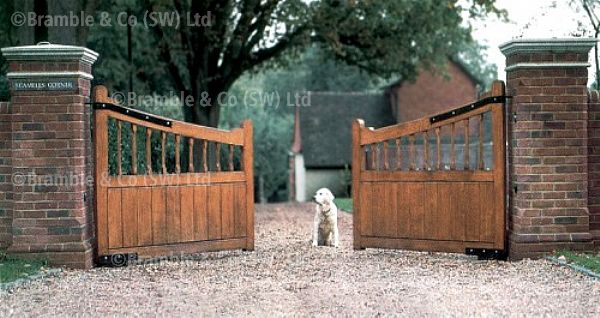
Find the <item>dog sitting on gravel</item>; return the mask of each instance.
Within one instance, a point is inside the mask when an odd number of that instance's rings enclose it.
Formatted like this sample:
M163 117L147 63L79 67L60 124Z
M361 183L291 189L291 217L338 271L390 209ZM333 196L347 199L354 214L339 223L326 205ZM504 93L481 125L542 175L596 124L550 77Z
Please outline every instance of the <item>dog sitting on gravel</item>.
M333 201L334 197L331 191L326 188L321 188L315 194L314 199L317 204L314 222L312 246L330 246L339 247L339 236L337 220L338 209L337 208Z

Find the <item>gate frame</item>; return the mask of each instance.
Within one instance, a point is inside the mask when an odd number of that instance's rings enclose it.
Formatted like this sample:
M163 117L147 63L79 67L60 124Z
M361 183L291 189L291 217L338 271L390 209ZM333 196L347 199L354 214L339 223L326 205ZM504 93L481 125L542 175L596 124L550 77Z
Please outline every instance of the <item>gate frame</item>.
M474 103L428 117L377 129L365 128L364 120L358 119L352 124L352 195L354 204L353 213L353 246L356 251L367 248L383 248L410 249L447 252L463 252L482 256L505 257L507 253L507 240L506 159L505 87L503 81L494 81L490 91L482 95L480 99ZM365 211L361 211L360 194L361 179L365 170L364 163L365 156L363 148L367 144L425 131L463 119L470 118L479 109L474 106L481 103L491 104L489 108L492 116L493 164L493 190L494 198L497 203L495 215L495 225L494 246L481 248L477 248L475 241L472 248L467 247L463 250L459 250L454 246L443 244L438 244L434 248L428 249L428 244L419 244L419 239L401 238L374 237L364 240L361 231L361 215ZM447 171L411 171L411 172L430 176L434 173L442 174ZM458 174L464 171L451 171ZM369 142L364 142L365 138L369 138ZM491 253L485 249L494 249ZM485 103L486 99L493 101ZM470 111L466 108L475 108ZM434 240L427 240L431 242L437 242ZM453 176L448 176L450 180ZM436 241L441 243L446 241Z

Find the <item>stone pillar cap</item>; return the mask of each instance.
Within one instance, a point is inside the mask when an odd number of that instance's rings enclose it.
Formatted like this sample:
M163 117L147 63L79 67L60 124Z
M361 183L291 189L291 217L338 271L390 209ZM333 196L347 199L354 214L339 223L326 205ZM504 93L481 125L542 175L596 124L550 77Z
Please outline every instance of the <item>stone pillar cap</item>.
M10 47L2 48L1 51L3 56L9 61L21 60L36 61L69 61L80 60L92 64L97 60L99 53L84 47L66 45L54 44L47 42L41 42L36 45Z
M590 49L598 42L595 38L585 38L555 38L533 39L514 39L500 45L499 47L502 53L506 56L517 53L557 52L589 53Z

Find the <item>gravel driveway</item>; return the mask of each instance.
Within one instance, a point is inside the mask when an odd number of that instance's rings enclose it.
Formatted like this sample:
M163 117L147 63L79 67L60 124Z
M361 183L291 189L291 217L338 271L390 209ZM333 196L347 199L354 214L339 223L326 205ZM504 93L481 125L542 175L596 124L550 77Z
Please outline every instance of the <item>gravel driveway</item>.
M312 205L257 205L256 219L257 223L256 250L252 252L233 251L207 254L203 258L189 261L133 266L118 269L98 268L88 271L65 271L55 277L37 281L9 292L0 292L0 316L68 316L72 317L93 315L186 316L313 316L317 315L356 316L396 315L401 316L505 316L509 315L600 316L600 282L565 268L554 266L542 260L514 262L481 261L462 255L381 250L353 251L351 247L351 215L343 213L340 218L343 247L339 248L311 248L309 243L312 218Z

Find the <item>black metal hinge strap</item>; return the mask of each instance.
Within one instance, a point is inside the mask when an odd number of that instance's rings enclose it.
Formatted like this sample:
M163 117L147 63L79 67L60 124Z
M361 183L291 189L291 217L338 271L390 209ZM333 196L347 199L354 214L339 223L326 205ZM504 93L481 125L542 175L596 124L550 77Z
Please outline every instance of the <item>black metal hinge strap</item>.
M489 104L498 103L504 103L506 99L506 96L493 96L481 99L475 102L452 110L447 112L430 117L430 123L434 123L448 119L468 112L479 108Z
M133 109L109 103L91 103L94 109L105 109L117 112L118 113L133 117L134 118L152 123L158 125L166 127L172 127L172 121L167 119L162 118L157 116Z

